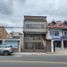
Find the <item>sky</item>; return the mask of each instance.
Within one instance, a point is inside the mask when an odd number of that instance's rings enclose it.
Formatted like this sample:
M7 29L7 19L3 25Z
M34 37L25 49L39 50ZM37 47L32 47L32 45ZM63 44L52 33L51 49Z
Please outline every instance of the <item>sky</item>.
M0 0L0 25L9 26L18 26L23 27L23 19L24 15L32 15L37 16L35 15L40 16L47 16L48 23L49 22L53 20L57 20L55 21L60 20L62 21L67 20L67 0Z

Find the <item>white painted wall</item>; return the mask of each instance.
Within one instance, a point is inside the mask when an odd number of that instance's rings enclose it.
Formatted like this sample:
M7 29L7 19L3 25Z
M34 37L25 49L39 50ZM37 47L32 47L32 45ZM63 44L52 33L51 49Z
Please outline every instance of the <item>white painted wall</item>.
M48 29L48 31L46 35L46 38L49 39L56 38L60 38L62 35L62 30L60 29ZM51 36L50 34L50 30L54 30L59 31L59 36Z

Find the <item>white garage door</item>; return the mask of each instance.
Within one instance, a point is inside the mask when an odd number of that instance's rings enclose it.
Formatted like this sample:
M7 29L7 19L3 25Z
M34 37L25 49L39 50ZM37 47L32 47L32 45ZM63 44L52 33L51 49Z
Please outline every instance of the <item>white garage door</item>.
M13 40L6 40L5 43L5 45L9 45L13 47L14 51L17 52L19 48L19 41Z

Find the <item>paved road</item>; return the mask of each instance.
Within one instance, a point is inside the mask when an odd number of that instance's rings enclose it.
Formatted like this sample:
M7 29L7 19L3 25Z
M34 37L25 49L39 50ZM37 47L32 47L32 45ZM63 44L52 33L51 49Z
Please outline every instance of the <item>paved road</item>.
M27 56L24 55L22 56L0 56L0 66L3 67L8 67L6 66L11 67L67 67L67 56L39 56L27 55L29 56L25 55Z
M48 56L44 55L40 56L28 55L29 56L25 55L21 55L23 56L0 56L0 60L13 60L26 61L57 61L61 62L59 61L63 62L67 62L67 56L54 56L56 55L52 56L50 56L46 55Z
M67 67L67 64L49 64L45 63L47 64L43 64L37 63L38 64L34 63L36 64L32 63L13 63L15 62L11 63L7 62L9 63L0 63L0 66L3 67Z

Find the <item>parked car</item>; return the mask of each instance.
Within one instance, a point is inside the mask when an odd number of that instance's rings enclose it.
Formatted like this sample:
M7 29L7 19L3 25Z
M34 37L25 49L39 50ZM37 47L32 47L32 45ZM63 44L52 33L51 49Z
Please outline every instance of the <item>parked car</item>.
M3 45L0 45L0 54L7 55L11 55L13 53L13 49L12 46L5 45L7 46Z

